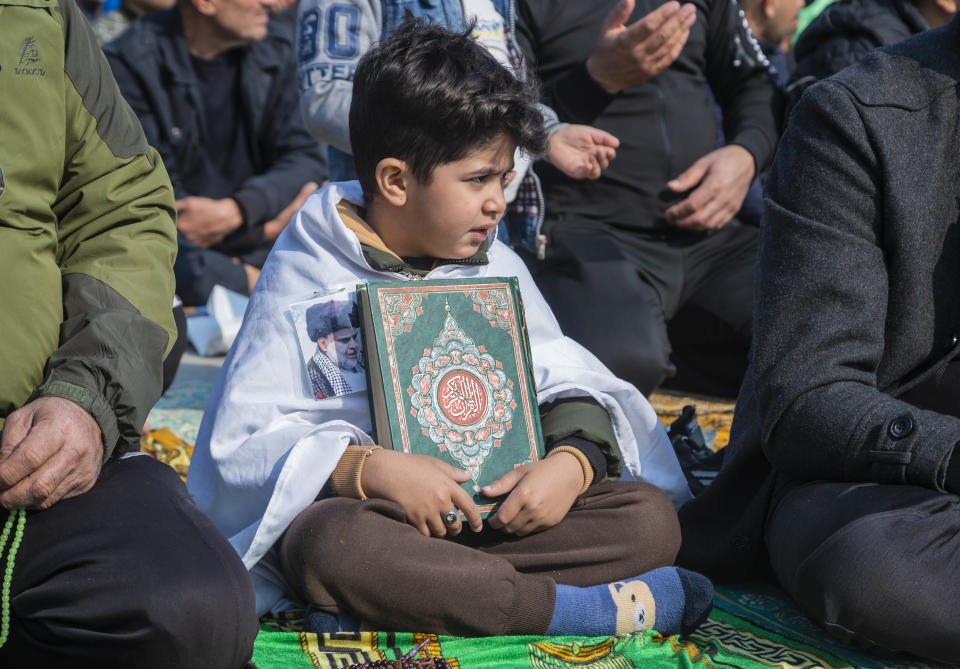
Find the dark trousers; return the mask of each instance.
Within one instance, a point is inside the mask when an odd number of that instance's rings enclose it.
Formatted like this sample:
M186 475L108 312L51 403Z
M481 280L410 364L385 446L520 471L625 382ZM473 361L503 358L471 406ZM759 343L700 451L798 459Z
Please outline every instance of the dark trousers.
M198 511L173 469L145 455L106 462L97 484L86 494L61 501L48 510L28 513L22 544L16 557L12 583L11 635L0 652L0 667L137 668L239 669L250 659L258 627L252 583L239 557L207 517Z
M544 231L548 238L546 261L528 261L538 286L554 312L564 333L586 347L618 376L633 383L646 396L669 378L670 385L684 390L731 397L736 396L746 368L752 328L752 301L757 230L734 221L711 235L626 232L595 221L566 217L545 222Z
M916 486L863 483L811 482L782 489L767 522L766 541L773 568L782 586L808 616L842 639L866 645L907 652L951 665L960 662L960 497Z
M249 295L249 282L242 264L247 264L261 269L272 247L272 242L261 242L240 252L230 249L200 247L193 244L184 237L178 234L178 252L174 267L177 293L181 298L186 306L205 305L214 286L219 285L243 295Z
M311 505L295 519L279 544L284 575L297 594L304 600L329 613L348 612L377 629L395 631L426 631L469 636L545 633L552 617L557 583L586 586L622 580L674 562L681 538L676 514L665 493L653 486L637 482L605 481L595 484L575 502L563 521L550 529L524 537L514 537L486 528L479 535L465 528L455 540L426 537L407 523L401 506L386 500L325 499Z

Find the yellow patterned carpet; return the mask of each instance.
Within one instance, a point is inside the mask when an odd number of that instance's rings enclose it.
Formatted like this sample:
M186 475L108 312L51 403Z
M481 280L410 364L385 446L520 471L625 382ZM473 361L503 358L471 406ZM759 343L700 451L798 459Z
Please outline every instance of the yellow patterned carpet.
M169 428L163 427L152 431L141 437L141 451L149 454L172 467L185 482L193 449L192 445L188 444L181 439Z
M707 441L717 450L727 445L734 408L734 401L702 396L667 392L653 393L649 399L665 428L679 416L684 406L695 405L698 423L703 431ZM185 480L190 462L193 446L182 439L169 427L162 427L151 431L141 439L141 450L170 465Z
M708 443L712 443L713 449L718 450L727 445L735 406L735 401L699 395L675 393L671 391L660 391L652 394L649 399L665 428L679 416L685 405L695 405L697 421Z

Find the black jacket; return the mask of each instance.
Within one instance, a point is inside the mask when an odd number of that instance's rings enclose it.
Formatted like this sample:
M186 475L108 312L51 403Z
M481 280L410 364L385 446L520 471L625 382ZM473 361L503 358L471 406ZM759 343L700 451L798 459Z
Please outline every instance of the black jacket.
M793 106L804 90L817 81L825 78L858 61L875 48L894 44L927 29L927 24L911 0L838 0L826 8L801 34L793 50L796 66L788 84L789 106Z
M267 37L246 47L241 66L241 81L244 109L255 132L250 159L257 174L243 183L233 195L244 213L246 228L233 234L258 234L256 228L274 216L292 201L303 184L311 180L319 183L326 178L326 164L321 145L306 130L300 114L292 38L272 22ZM199 87L183 36L179 11L175 8L150 14L136 20L121 36L104 46L104 50L122 93L139 118L149 143L161 154L178 198L205 193L185 193L183 184L199 166L205 139L204 93Z
M562 121L594 125L615 134L621 142L616 159L597 181L576 181L545 164L537 169L545 190L548 217L568 213L604 221L624 229L661 229L674 233L678 230L664 221L664 211L685 195L668 193L665 184L716 147L717 127L707 83L723 111L725 135L729 143L741 145L754 156L758 173L767 166L775 147L777 135L773 103L775 92L764 55L745 29L735 0L692 0L697 7L697 18L681 55L667 70L648 82L610 96L588 74L584 63L594 49L603 20L617 0L521 0L518 4L517 34L520 46L539 72L547 99ZM630 24L661 5L662 0L638 0Z
M960 436L960 387L938 389L953 404L950 412L913 399L919 386L938 383L947 363L960 355L960 127L960 15L947 26L878 51L809 90L794 111L767 180L765 215L760 234L751 362L739 398L723 470L708 489L679 511L684 535L678 563L724 581L750 578L765 558L763 531L774 487L784 481L832 480L912 485L945 491L949 464Z

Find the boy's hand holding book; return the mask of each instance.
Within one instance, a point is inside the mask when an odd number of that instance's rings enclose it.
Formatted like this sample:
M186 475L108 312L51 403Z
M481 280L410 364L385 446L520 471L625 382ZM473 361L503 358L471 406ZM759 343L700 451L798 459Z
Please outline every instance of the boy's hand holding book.
M584 470L578 459L569 453L557 453L551 457L516 468L482 489L483 494L492 497L507 496L495 513L487 519L491 527L506 533L523 536L552 527L562 520L578 496L585 482Z
M466 516L468 525L476 533L482 529L482 520L479 510L469 495L460 484L470 480L469 472L454 467L432 456L383 449L376 451L367 458L362 470L361 486L366 496L387 499L396 502L404 509L408 522L426 536L456 536L463 529L460 519L450 525L444 524L443 517L454 506Z

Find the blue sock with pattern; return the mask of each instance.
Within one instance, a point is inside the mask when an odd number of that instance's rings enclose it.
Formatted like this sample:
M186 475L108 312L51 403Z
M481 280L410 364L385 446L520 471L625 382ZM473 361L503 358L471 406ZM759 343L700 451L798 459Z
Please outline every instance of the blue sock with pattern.
M706 619L712 607L713 587L710 581L701 574L676 567L663 567L624 581L583 588L557 584L555 608L548 632L549 635L603 636L626 633L638 630L654 629L663 635L688 634Z

